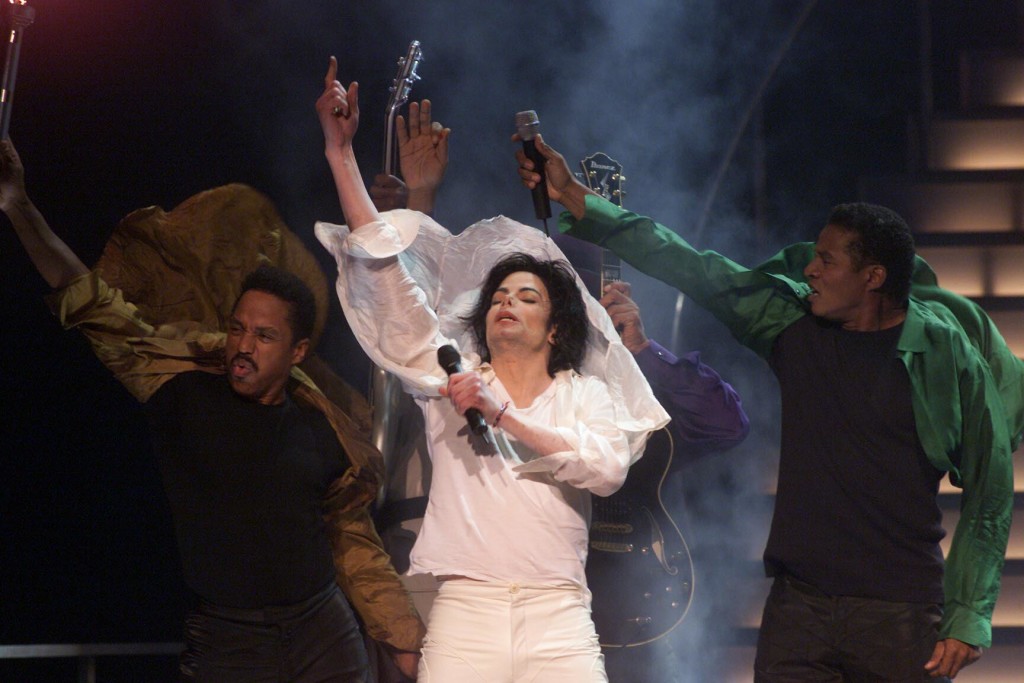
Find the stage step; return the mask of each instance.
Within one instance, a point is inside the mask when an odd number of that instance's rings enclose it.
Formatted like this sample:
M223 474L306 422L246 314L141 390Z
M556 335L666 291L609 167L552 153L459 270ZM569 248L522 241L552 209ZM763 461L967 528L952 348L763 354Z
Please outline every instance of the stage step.
M1016 310L1010 311L997 311L988 309L989 315L1003 336L1012 352L1019 357L1024 358L1024 304Z
M1024 297L1024 245L964 246L927 246L919 244L916 251L931 265L937 275L941 286L967 297Z
M931 171L1005 170L1024 169L1024 118L987 116L974 118L963 117L943 119L938 117L930 123L927 150L927 166Z
M1017 171L998 172L966 172L934 173L924 177L892 176L865 178L861 180L859 196L862 200L891 208L903 217L915 233L968 233L988 233L1019 232L1024 242L1024 173Z
M984 233L985 239L971 239L971 235L916 235L918 252L936 272L940 285L964 296L974 298L988 313L1015 354L1024 358L1024 246L1021 233Z
M966 108L989 107L1017 107L1024 106L1024 54L1018 51L998 50L982 50L960 53L960 92L961 104Z

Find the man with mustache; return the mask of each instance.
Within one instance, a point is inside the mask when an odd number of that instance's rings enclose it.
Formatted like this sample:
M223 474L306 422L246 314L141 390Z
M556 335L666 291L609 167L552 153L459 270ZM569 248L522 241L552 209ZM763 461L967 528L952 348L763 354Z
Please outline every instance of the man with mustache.
M185 625L186 650L180 660L181 681L220 683L266 681L362 683L367 680L367 657L352 607L360 614L370 634L388 645L401 671L414 677L423 628L382 547L366 510L377 491L380 454L371 446L359 421L330 401L297 366L309 351L316 310L314 295L301 279L285 270L263 265L246 277L230 315L227 334L202 331L187 325L150 325L56 236L25 193L23 167L10 140L0 141L0 207L8 216L30 259L54 292L52 306L64 326L82 331L100 359L145 407L166 494L170 504L185 579L196 599Z

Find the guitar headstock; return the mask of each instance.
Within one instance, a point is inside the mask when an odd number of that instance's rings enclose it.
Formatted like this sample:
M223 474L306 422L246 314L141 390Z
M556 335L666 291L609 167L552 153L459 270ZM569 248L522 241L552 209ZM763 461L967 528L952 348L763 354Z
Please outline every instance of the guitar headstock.
M406 55L398 60L398 72L390 89L390 95L385 114L385 127L386 133L382 168L384 173L388 175L393 175L397 164L397 151L394 138L394 122L398 110L407 102L413 83L421 79L416 70L423 59L422 49L419 41L413 40L409 45Z
M626 179L622 174L622 164L602 152L599 152L581 159L580 166L582 170L581 180L590 189L618 206L622 207L624 194L623 185Z
M581 172L576 175L589 188L617 206L622 207L622 202L625 192L622 187L626 179L622 173L622 164L602 152L599 152L586 157L580 161ZM621 280L621 262L615 254L606 249L601 249L600 280L597 291L593 293L596 298L601 297L607 284Z
M392 114L407 102L413 83L421 78L417 73L417 68L424 57L419 40L413 40L409 45L406 55L398 60L398 71L390 90L390 96L387 108L388 113Z

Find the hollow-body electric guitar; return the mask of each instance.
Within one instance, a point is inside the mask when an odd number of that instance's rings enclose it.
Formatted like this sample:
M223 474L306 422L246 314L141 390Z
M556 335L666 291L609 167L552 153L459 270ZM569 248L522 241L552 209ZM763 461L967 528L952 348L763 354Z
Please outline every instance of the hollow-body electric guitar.
M684 538L663 505L660 488L668 473L673 451L673 439L668 429L661 429L651 435L642 458L633 465L622 488L610 497L593 496L589 551L586 569L588 584L593 594L592 610L601 645L605 647L635 647L660 639L682 622L692 601L694 582L692 560ZM601 152L581 160L582 180L591 189L621 207L623 192L622 165ZM593 294L600 299L606 284L621 279L621 262L610 250L602 250L600 290Z

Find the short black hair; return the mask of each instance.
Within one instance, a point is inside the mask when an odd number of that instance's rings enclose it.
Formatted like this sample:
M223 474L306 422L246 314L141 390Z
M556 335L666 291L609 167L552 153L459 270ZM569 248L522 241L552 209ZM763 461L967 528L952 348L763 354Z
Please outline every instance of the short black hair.
M856 233L857 239L850 242L848 249L855 268L859 269L867 265L882 265L886 270L886 280L877 290L889 297L899 306L905 306L909 295L915 256L914 242L909 226L900 215L888 208L866 203L847 203L835 206L830 213L827 223L847 231Z
M482 359L487 363L491 360L486 338L486 319L494 294L508 276L517 272L526 272L536 275L545 284L551 304L548 330L554 328L552 351L548 365L548 374L552 376L559 371L569 369L579 371L584 357L589 330L589 323L584 302L573 271L565 260L542 260L525 253L513 253L501 259L492 267L481 287L480 296L471 312L462 319L473 336Z
M271 265L262 264L244 278L239 295L232 309L236 308L240 299L247 291L254 290L273 295L285 302L288 308L287 320L292 334L292 346L312 336L316 317L316 302L313 292L303 280L293 273Z

